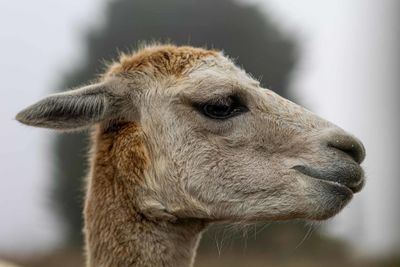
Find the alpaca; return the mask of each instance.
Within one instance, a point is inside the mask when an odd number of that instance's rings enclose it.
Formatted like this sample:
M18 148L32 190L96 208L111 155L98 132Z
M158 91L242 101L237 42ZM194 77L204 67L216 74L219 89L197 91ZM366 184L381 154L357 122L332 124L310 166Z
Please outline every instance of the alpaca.
M322 220L337 214L364 185L364 175L360 165L366 154L361 142L333 124L264 88L221 52L185 46L153 45L142 48L134 53L121 55L119 61L113 63L97 82L74 90L52 95L21 111L15 119L27 125L69 131L91 128L90 171L88 177L84 211L87 267L123 266L192 266L201 234L211 223L230 222L253 222L297 219Z

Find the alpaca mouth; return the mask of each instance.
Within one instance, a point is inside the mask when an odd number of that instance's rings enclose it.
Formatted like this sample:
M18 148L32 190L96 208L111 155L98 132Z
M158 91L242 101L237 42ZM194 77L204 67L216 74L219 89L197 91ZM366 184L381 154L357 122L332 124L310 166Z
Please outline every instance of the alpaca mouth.
M328 168L325 168L322 170L303 165L297 165L291 168L301 173L312 178L335 184L338 186L346 187L354 193L360 192L363 187L365 182L364 175L362 168L357 164L349 164L345 165L341 165Z

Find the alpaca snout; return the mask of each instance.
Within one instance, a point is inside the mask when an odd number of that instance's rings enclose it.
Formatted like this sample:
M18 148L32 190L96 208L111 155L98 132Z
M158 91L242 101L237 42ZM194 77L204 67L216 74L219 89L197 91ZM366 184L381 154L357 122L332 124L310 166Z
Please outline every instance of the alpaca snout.
M316 179L337 183L345 186L350 189L353 193L359 192L363 188L365 181L363 168L360 165L365 158L365 149L361 141L338 128L330 128L321 135L319 135L318 142L320 145L320 156L309 160L298 165L293 166L292 168L303 174Z

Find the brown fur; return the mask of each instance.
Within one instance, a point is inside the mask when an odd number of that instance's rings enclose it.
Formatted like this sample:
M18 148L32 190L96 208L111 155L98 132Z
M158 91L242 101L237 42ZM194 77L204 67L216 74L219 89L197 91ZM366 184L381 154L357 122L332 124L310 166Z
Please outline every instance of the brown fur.
M138 178L143 169L148 163L141 140L139 127L134 124L127 124L113 131L103 132L99 126L93 135L94 144L91 174L89 182L85 207L85 219L87 244L92 244L91 253L88 253L89 266L97 266L94 264L102 264L100 266L110 266L114 258L126 257L123 247L118 244L125 243L128 247L130 243L125 240L127 236L126 231L132 220L140 220L140 216L137 213L129 188L133 188L137 187ZM132 167L131 162L135 162L135 166L133 166L132 173L129 177L123 177L119 172L121 167ZM128 161L126 156L133 156L135 161ZM117 264L114 266L121 266L123 265Z
M186 46L179 47L172 45L165 45L161 46L150 46L131 54L123 54L120 58L119 62L111 64L107 75L125 73L130 71L141 72L157 75L170 75L179 76L192 67L196 63L203 58L211 56L218 56L218 51L208 50Z

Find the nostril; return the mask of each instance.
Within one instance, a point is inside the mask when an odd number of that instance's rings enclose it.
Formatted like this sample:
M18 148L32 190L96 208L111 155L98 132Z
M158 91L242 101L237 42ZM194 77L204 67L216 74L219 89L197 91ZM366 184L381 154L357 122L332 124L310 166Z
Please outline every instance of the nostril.
M338 135L334 137L328 142L328 146L342 151L347 154L354 159L357 163L361 163L364 160L365 156L365 150L363 145L360 141L355 138L351 136L343 135Z

